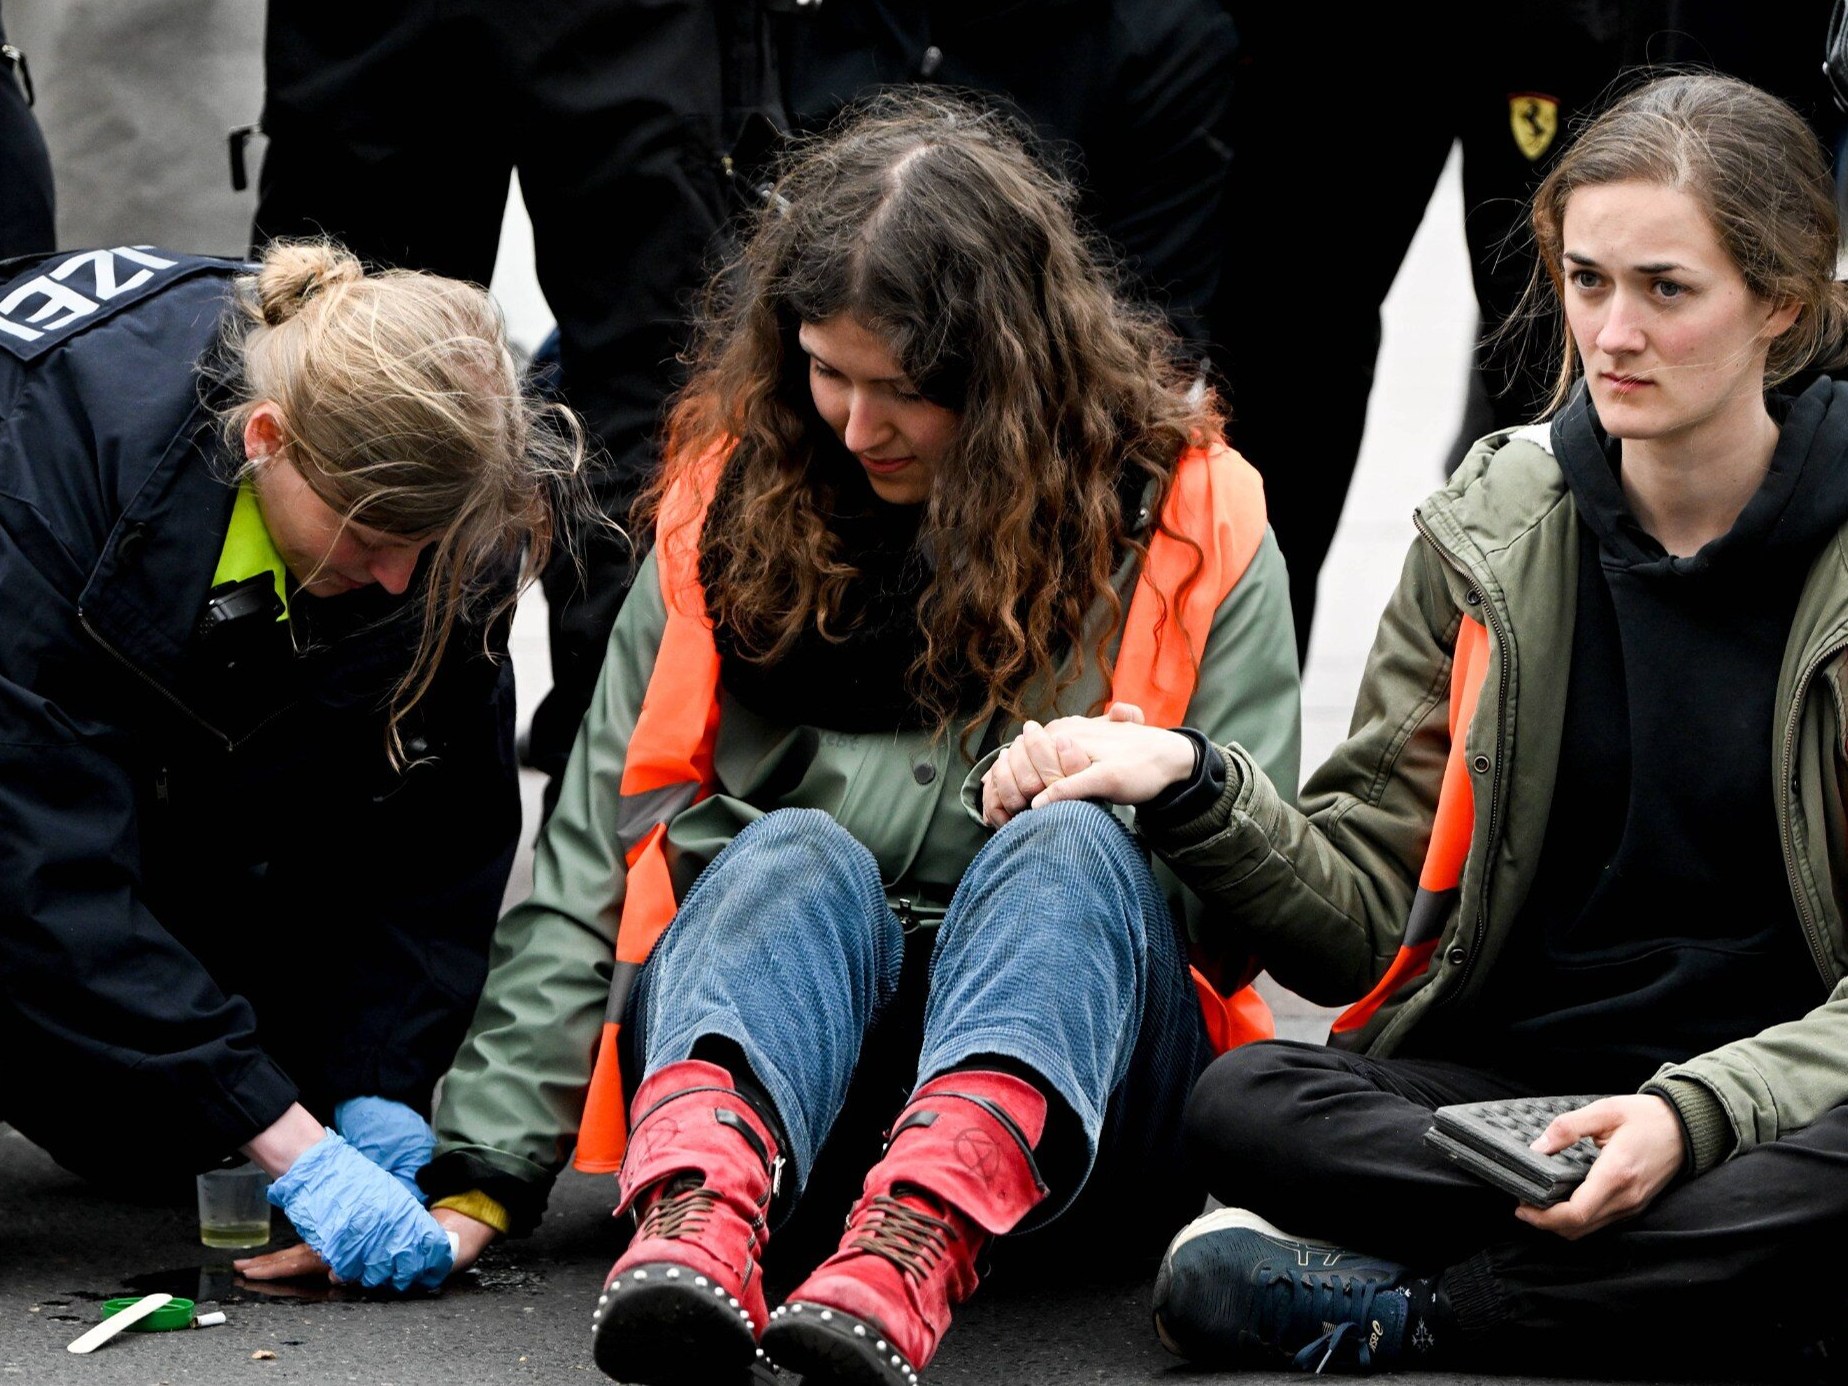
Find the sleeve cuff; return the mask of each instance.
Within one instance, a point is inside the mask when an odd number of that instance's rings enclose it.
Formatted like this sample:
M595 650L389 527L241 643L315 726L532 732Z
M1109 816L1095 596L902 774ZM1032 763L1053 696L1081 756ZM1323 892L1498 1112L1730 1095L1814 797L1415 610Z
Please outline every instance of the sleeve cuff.
M1154 825L1181 823L1198 816L1216 802L1224 787L1225 771L1224 762L1206 736L1197 729L1183 726L1175 730L1190 741L1193 752L1193 768L1188 777L1169 786L1140 806L1137 815Z
M503 1236L510 1231L511 1219L506 1208L480 1189L473 1189L464 1193L445 1197L432 1203L432 1209L445 1208L455 1211L492 1227Z
M1150 813L1150 804L1137 809L1137 823L1159 852L1177 851L1204 841L1223 831L1231 820L1244 782L1241 767L1232 751L1209 743L1208 762L1217 761L1216 790L1211 796L1202 795L1198 804L1176 805L1167 812ZM1193 811L1184 815L1175 810L1190 807Z
M506 1218L506 1235L517 1237L530 1233L540 1222L555 1177L553 1173L517 1156L487 1147L450 1145L440 1147L435 1157L418 1172L418 1182L436 1207L450 1199L479 1193L499 1206ZM476 1216L465 1207L460 1210Z
M1693 1079L1670 1075L1653 1080L1642 1088L1642 1092L1660 1097L1669 1102L1682 1124L1688 1176L1697 1176L1724 1162L1732 1153L1736 1144L1736 1136L1722 1104L1710 1090Z

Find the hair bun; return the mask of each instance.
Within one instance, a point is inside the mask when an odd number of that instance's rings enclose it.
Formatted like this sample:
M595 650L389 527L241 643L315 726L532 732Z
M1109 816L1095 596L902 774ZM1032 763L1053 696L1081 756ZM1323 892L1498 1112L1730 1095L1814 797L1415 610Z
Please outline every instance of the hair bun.
M365 275L360 261L349 251L329 240L273 242L263 253L262 264L256 278L256 300L261 321L268 326L278 326L294 317L313 296L338 284L359 282Z

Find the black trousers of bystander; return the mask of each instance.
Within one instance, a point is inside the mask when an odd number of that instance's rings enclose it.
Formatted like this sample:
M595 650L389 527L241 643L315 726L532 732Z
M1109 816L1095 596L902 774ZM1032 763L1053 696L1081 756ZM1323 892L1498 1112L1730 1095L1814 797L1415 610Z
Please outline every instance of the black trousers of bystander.
M742 0L588 0L573 4L509 5L492 0L382 0L362 8L270 0L265 52L264 158L252 241L326 232L372 263L418 268L485 284L493 273L511 172L516 169L534 230L537 278L558 326L562 391L604 449L592 481L599 507L620 521L652 467L662 403L674 384L684 322L729 206L726 153L761 57L757 7ZM529 760L555 777L562 770L633 571L633 552L621 537L590 525L579 537L585 575L562 559L547 573L553 690L535 714Z
M29 79L24 56L8 45L3 24L0 24L0 258L51 251L55 246L53 174L45 141L28 102Z
M1274 1041L1234 1050L1211 1065L1189 1101L1187 1143L1215 1199L1251 1209L1289 1232L1402 1262L1419 1275L1437 1274L1458 1329L1455 1347L1463 1362L1491 1369L1583 1371L1764 1371L1798 1362L1819 1338L1840 1332L1848 1299L1832 1269L1836 1245L1848 1223L1848 1107L1835 1108L1809 1127L1744 1152L1696 1178L1680 1178L1639 1215L1574 1242L1515 1220L1515 1201L1460 1169L1422 1140L1437 1105L1531 1095L1531 1090L1462 1065L1414 1059L1375 1059L1319 1046Z

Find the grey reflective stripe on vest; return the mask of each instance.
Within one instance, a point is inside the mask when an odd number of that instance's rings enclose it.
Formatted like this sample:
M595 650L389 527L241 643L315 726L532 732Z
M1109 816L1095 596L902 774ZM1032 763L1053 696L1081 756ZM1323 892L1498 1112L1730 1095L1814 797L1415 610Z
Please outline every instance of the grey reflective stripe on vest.
M667 822L697 799L702 786L696 782L682 782L643 792L620 795L615 833L625 859L656 825Z
M1419 886L1416 891L1407 915L1407 924L1401 947L1410 948L1435 941L1440 937L1451 909L1458 899L1459 891L1456 887L1434 891Z
M640 965L618 961L614 965L604 1019L606 1024L620 1024L629 998L640 970Z

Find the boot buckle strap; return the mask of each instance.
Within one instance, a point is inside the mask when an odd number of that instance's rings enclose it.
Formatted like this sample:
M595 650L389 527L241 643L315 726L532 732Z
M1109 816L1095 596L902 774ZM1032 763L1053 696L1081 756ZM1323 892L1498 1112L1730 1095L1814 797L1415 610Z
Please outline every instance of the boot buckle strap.
M887 1147L904 1131L915 1128L929 1127L937 1121L939 1114L931 1109L915 1108L905 1114L899 1122L895 1124L887 1134L885 1142Z
M742 1115L729 1108L715 1106L712 1119L740 1135L751 1148L761 1164L768 1170L771 1166L772 1160L767 1144Z

